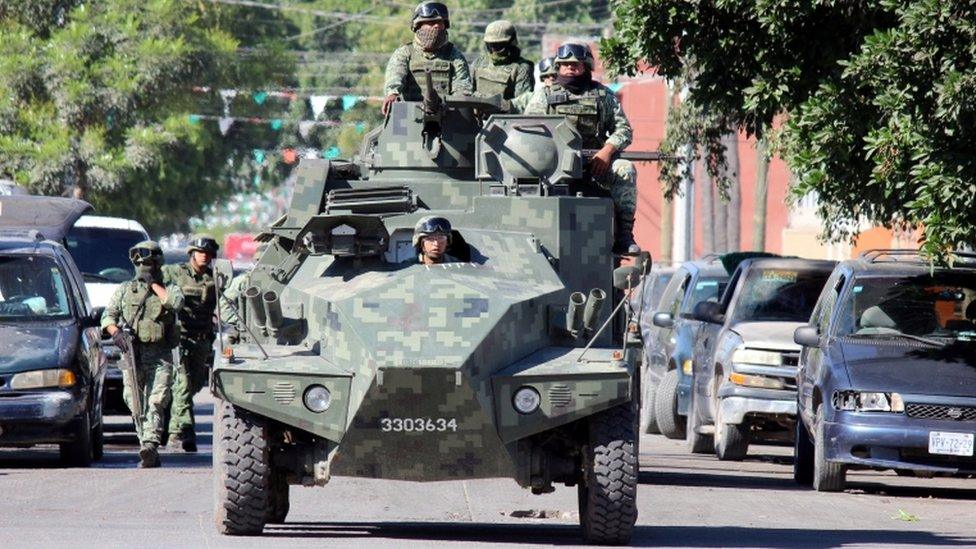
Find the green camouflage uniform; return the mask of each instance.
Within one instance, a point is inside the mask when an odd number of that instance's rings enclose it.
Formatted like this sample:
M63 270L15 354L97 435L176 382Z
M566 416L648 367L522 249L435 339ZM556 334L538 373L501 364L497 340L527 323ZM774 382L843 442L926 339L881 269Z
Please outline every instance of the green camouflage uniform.
M504 63L494 63L486 54L477 59L471 67L471 76L476 94L488 97L498 94L502 95L504 99L513 99L533 90L534 86L533 63L523 58L519 57Z
M592 82L587 91L578 95L572 94L557 84L541 87L528 99L523 112L529 115L565 115L580 133L583 149L600 149L606 143L611 144L620 152L632 142L632 129L619 101L611 90L598 82ZM636 206L636 171L631 161L615 158L605 176L593 182L612 196L615 206L617 244L631 242ZM566 92L566 100L558 104L549 104L549 96L560 92Z
M472 90L472 83L465 57L450 41L433 52L426 52L412 43L403 45L394 51L386 67L384 90L384 95L398 94L403 101L419 101L423 99L422 88L425 84L425 71L430 68L434 86L439 95L458 94L470 94Z
M213 344L215 336L212 318L216 304L216 291L212 270L208 267L198 275L188 262L175 265L164 265L163 278L165 284L179 286L184 297L183 305L179 310L181 363L176 367L172 385L172 400L168 430L171 435L192 436L194 432L193 397L206 384L214 357Z
M248 285L250 277L250 272L245 272L235 276L229 283L223 294L219 304L221 321L227 325L235 327L238 331L243 332L244 330L242 325L244 320L238 313L244 314L244 309L240 299Z
M181 289L175 285L166 285L167 300L160 300L145 282L134 280L122 283L114 293L102 315L101 326L104 329L111 325L129 324L134 329L133 350L138 371L138 388L129 369L123 369L124 401L132 410L132 391L138 390L143 409L141 413L142 422L135 427L140 444L151 443L159 444L163 433L163 418L170 402L170 388L173 365L173 350L179 343L176 312L183 304L184 299ZM136 318L139 306L147 292L151 294L146 300L141 312Z

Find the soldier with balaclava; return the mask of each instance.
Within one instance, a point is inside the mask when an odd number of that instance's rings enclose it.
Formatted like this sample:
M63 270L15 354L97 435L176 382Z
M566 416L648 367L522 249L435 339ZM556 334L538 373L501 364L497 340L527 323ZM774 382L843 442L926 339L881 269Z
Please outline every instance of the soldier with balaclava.
M471 74L476 94L487 97L501 95L503 99L511 100L534 89L533 63L522 58L514 25L506 20L498 20L487 25L484 35L485 53L476 60L471 69Z

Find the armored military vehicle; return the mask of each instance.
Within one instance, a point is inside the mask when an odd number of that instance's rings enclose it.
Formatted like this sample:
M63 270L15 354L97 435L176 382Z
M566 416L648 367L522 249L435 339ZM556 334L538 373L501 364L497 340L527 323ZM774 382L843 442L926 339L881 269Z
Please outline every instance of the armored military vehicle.
M241 341L220 351L211 380L216 399L214 453L217 528L224 534L253 535L287 517L290 485L325 485L333 475L418 481L508 477L535 493L552 492L557 484L578 487L582 533L589 542L627 543L636 520L638 368L642 349L637 323L612 320L634 314L625 300L612 307L614 287L635 286L650 259L639 256L635 265L614 268L611 199L578 196L584 170L579 134L562 117L505 115L491 100L448 96L437 102L397 102L382 126L369 133L354 161L304 160L299 167L289 211L258 238L267 245L235 305L246 322ZM420 265L412 240L415 222L432 213L447 218L454 228L448 251L455 263ZM218 269L218 285L227 281L227 264Z

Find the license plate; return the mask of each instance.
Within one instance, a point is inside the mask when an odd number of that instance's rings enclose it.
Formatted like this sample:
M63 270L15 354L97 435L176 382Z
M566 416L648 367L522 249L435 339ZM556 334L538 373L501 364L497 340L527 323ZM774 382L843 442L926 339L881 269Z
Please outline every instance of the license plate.
M974 456L974 434L970 433L936 432L930 432L928 451L932 454L963 456Z

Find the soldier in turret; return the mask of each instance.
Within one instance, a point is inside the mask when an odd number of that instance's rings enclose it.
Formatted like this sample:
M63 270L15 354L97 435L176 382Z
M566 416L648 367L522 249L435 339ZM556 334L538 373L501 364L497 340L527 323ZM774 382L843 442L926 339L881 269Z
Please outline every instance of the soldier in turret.
M163 431L163 417L170 402L170 385L173 367L172 354L180 339L176 313L183 304L183 293L178 285L164 285L161 268L163 261L162 251L155 241L142 241L129 250L130 258L136 269L135 278L120 285L111 298L102 316L101 325L121 350L135 356L136 370L123 369L124 399L136 418L141 418L134 424L140 444L140 468L160 467L158 448ZM131 349L122 327L131 330ZM134 402L141 402L141 410L135 410Z
M472 84L466 59L457 47L447 39L450 25L449 13L446 6L439 2L423 2L416 7L412 20L413 41L395 50L386 67L384 90L385 98L382 105L382 114L388 114L392 104L395 100L418 101L423 99L422 90L426 80L426 72L430 73L435 91L441 96L452 94L471 94Z
M471 69L471 74L476 94L487 97L501 94L502 98L511 100L534 89L533 63L522 58L514 25L508 20L498 20L487 25L484 36L485 53L476 60Z
M554 57L549 56L540 60L537 65L537 69L540 81L543 86L550 86L553 82L556 75L556 71L554 61ZM528 91L511 100L512 112L519 113L524 112L526 106L533 95L533 91Z
M587 169L592 183L598 187L600 192L609 193L615 204L616 225L614 251L624 254L634 242L632 233L636 206L636 171L632 162L614 157L631 143L632 129L618 100L610 89L592 79L593 56L588 45L568 42L560 46L555 57L556 75L554 83L536 90L525 108L525 114L545 115L563 114L582 136L582 148L596 151L588 162Z
M437 216L427 216L419 220L415 226L413 238L413 243L418 256L418 260L421 264L428 265L457 262L457 258L447 254L447 250L451 243L452 237L452 226L446 218Z
M168 446L172 449L180 448L188 452L196 452L195 421L193 414L193 397L206 383L214 357L213 344L215 337L213 318L217 299L213 274L210 265L219 248L215 240L204 235L193 239L187 249L188 261L174 265L166 265L163 269L163 282L181 287L185 302L179 311L181 360L175 369L172 386L172 400L169 417L169 435Z

